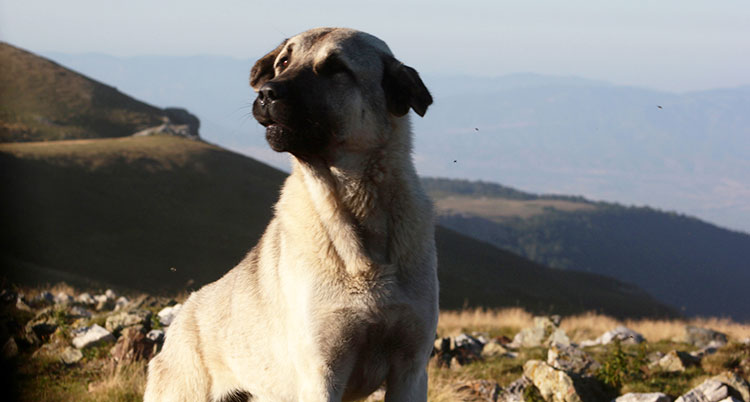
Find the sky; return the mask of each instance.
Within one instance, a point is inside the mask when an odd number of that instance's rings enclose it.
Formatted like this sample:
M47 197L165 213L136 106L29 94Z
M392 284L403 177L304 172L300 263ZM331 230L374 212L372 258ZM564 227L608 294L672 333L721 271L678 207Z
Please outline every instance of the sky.
M405 63L416 66L423 73L489 76L523 72L591 78L618 84L681 92L750 85L750 0L663 0L657 1L623 0L593 1L568 0L472 1L441 0L417 1L319 1L159 0L0 0L0 40L37 52L102 53L116 56L213 54L254 60L285 38L315 26L345 26L369 32L386 41Z

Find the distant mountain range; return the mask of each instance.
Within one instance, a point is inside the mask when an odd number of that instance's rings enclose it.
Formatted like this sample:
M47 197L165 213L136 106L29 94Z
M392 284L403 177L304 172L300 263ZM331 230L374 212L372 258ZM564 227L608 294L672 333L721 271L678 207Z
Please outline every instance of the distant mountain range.
M591 198L679 211L737 230L750 231L750 112L750 86L737 88L678 94L621 86L574 77L554 77L531 74L518 74L493 78L458 76L423 76L436 101L423 119L414 118L416 135L415 158L419 172L428 176L487 180L542 193L581 194ZM151 56L120 58L95 54L77 55L47 53L51 58L158 106L181 104L200 116L208 140L284 168L286 159L269 151L263 141L263 132L248 114L254 96L247 85L248 71L257 55L248 55L247 61L215 56L177 57Z
M424 186L435 201L439 214L438 222L444 226L551 267L597 273L638 285L662 302L678 307L687 315L727 315L740 320L750 320L750 235L726 230L691 217L647 208L627 207L617 204L589 201L580 197L544 196L527 193L492 183L442 179L423 179Z
M202 141L162 135L153 136L0 143L0 222L0 261L3 277L17 283L34 283L64 280L77 285L106 286L161 292L189 290L216 279L237 263L258 239L268 221L285 173L254 160ZM439 226L437 236L442 308L520 306L536 312L570 314L593 310L620 317L647 316L674 316L678 313L633 285L597 274L552 269ZM39 70L29 71L30 75L54 74L74 80L85 79L71 70L60 71L57 65L36 60ZM90 79L74 96L86 98L102 90L113 89ZM44 117L48 110L28 102L25 111ZM80 128L95 131L102 128L86 124L92 120L84 120ZM41 105L67 98L56 95ZM49 82L39 81L41 87Z

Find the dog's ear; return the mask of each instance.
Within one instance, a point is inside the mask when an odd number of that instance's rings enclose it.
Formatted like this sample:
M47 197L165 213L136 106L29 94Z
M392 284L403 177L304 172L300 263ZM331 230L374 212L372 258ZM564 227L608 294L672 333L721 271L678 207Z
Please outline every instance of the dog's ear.
M252 68L250 75L250 86L256 91L266 82L274 77L274 63L277 57L284 47L287 41L285 40L276 48L258 60Z
M384 73L381 85L385 93L388 111L394 115L399 117L407 114L410 107L420 116L424 116L428 107L433 101L431 96L428 90L425 86L416 70L410 67L405 65L396 59L388 55L384 59Z

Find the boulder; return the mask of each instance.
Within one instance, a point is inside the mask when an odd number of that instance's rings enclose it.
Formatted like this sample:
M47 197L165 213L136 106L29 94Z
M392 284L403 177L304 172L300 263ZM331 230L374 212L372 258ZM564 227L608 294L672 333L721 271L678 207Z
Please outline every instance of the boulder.
M666 354L662 358L652 365L652 367L657 367L666 372L683 372L689 367L700 364L700 360L685 352L673 350Z
M534 327L525 328L516 334L512 342L509 346L513 348L529 348L542 346L543 343L548 336L547 332L544 328Z
M79 303L90 306L96 304L96 301L89 293L86 292L79 294L76 300Z
M147 338L151 339L154 343L158 344L162 344L164 342L165 334L163 330L157 329L151 329L146 335Z
M74 298L66 293L62 292L60 292L55 296L54 300L55 304L63 305L67 305L72 303L74 302Z
M115 340L114 336L104 328L95 323L92 327L85 328L81 331L79 331L72 341L73 345L78 349L82 349L94 346L103 343L110 342L114 342Z
M456 349L465 349L469 353L475 355L481 355L484 345L479 339L468 334L462 333L456 337L454 343Z
M117 294L111 289L107 289L104 294L107 298L114 301L117 298Z
M518 379L503 389L498 396L498 402L525 402L524 395L526 389L533 386L532 382L525 376L523 376Z
M729 397L729 391L727 385L715 380L709 379L687 393L679 397L675 402L719 402Z
M735 372L727 371L711 378L711 380L718 381L730 387L730 392L735 391L737 395L741 397L745 402L750 402L750 383L743 378Z
M571 341L564 330L558 328L553 331L549 336L545 342L545 345L549 346L554 345L563 345L567 346L571 345Z
M494 342L495 341L491 341L486 344L482 350L481 355L485 358L501 356L507 355L509 351L504 347L498 343Z
M120 297L116 299L115 304L114 311L118 311L127 307L129 303L130 305L130 300L126 297L124 296L120 296Z
M130 362L140 360L148 360L155 354L155 341L146 336L144 327L139 325L137 326L131 326L123 329L120 337L110 352L115 362L119 363L124 362Z
M194 115L188 112L186 109L173 107L169 107L164 109L169 122L176 125L186 125L188 128L189 137L199 139L199 134L200 120Z
M524 376L528 377L541 394L545 401L554 402L583 402L577 391L572 378L566 372L556 369L544 362L537 360L529 360L524 364L523 369Z
M605 333L595 340L589 340L581 342L580 346L585 347L599 345L605 345L617 340L624 344L639 344L645 341L645 338L640 334L624 326L619 326L614 329Z
M157 315L160 323L165 326L169 326L173 321L181 309L182 305L178 303L178 304L170 307L166 307L160 311Z
M92 315L92 313L86 309L82 307L78 306L74 306L69 309L69 315L74 318L90 318Z
M106 319L105 328L112 333L119 333L123 328L136 325L142 325L146 327L150 327L150 322L152 314L149 310L136 309L135 310L125 311L111 315Z
M29 344L38 344L42 338L53 333L57 329L58 325L54 317L55 313L51 308L45 308L38 313L35 317L26 324L25 329L25 337Z
M696 346L700 348L705 347L711 344L718 348L728 344L727 335L720 332L709 329L692 326L685 326L685 335L683 341L686 343Z
M554 344L548 350L547 363L554 368L579 375L593 375L601 365L597 362L588 354L580 349L570 345L566 345Z
M80 361L83 357L83 353L78 349L69 346L64 349L60 355L60 360L66 365L72 365Z
M460 384L456 387L456 392L463 395L462 401L481 401L496 402L501 391L501 388L497 382L486 380L470 380L472 381L467 381Z
M96 302L96 307L94 308L98 311L108 310L112 310L114 307L114 299L109 298L105 295L97 295L93 297Z
M671 402L671 398L667 395L659 392L653 393L630 393L620 396L613 400L613 402Z
M44 291L32 299L32 304L39 305L49 305L54 304L55 300L55 298L53 294L47 291Z

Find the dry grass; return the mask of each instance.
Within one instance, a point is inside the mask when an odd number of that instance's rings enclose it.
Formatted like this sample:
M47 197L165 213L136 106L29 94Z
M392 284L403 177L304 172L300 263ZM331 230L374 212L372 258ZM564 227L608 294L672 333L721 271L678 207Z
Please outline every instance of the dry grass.
M140 401L145 390L146 380L146 363L142 362L136 362L131 364L121 365L113 370L99 382L93 383L89 386L89 392L87 396L92 401L109 401L113 402Z
M566 331L573 341L579 342L586 339L594 339L619 325L623 325L640 333L650 342L678 339L685 335L685 325L691 325L712 329L727 334L731 340L741 340L750 337L750 323L739 323L727 318L695 318L687 320L655 320L651 319L631 320L618 320L614 318L596 313L585 313L575 316L565 317L561 323L561 328ZM533 324L533 315L519 308L510 308L495 310L479 309L441 312L438 327L438 333L442 336L449 336L468 331L505 332L515 332Z
M505 330L515 332L521 329L532 325L533 321L533 315L520 308L497 309L478 309L455 311L445 311L441 312L438 325L438 333L441 336L453 336L466 331L482 331L493 332L504 329Z

